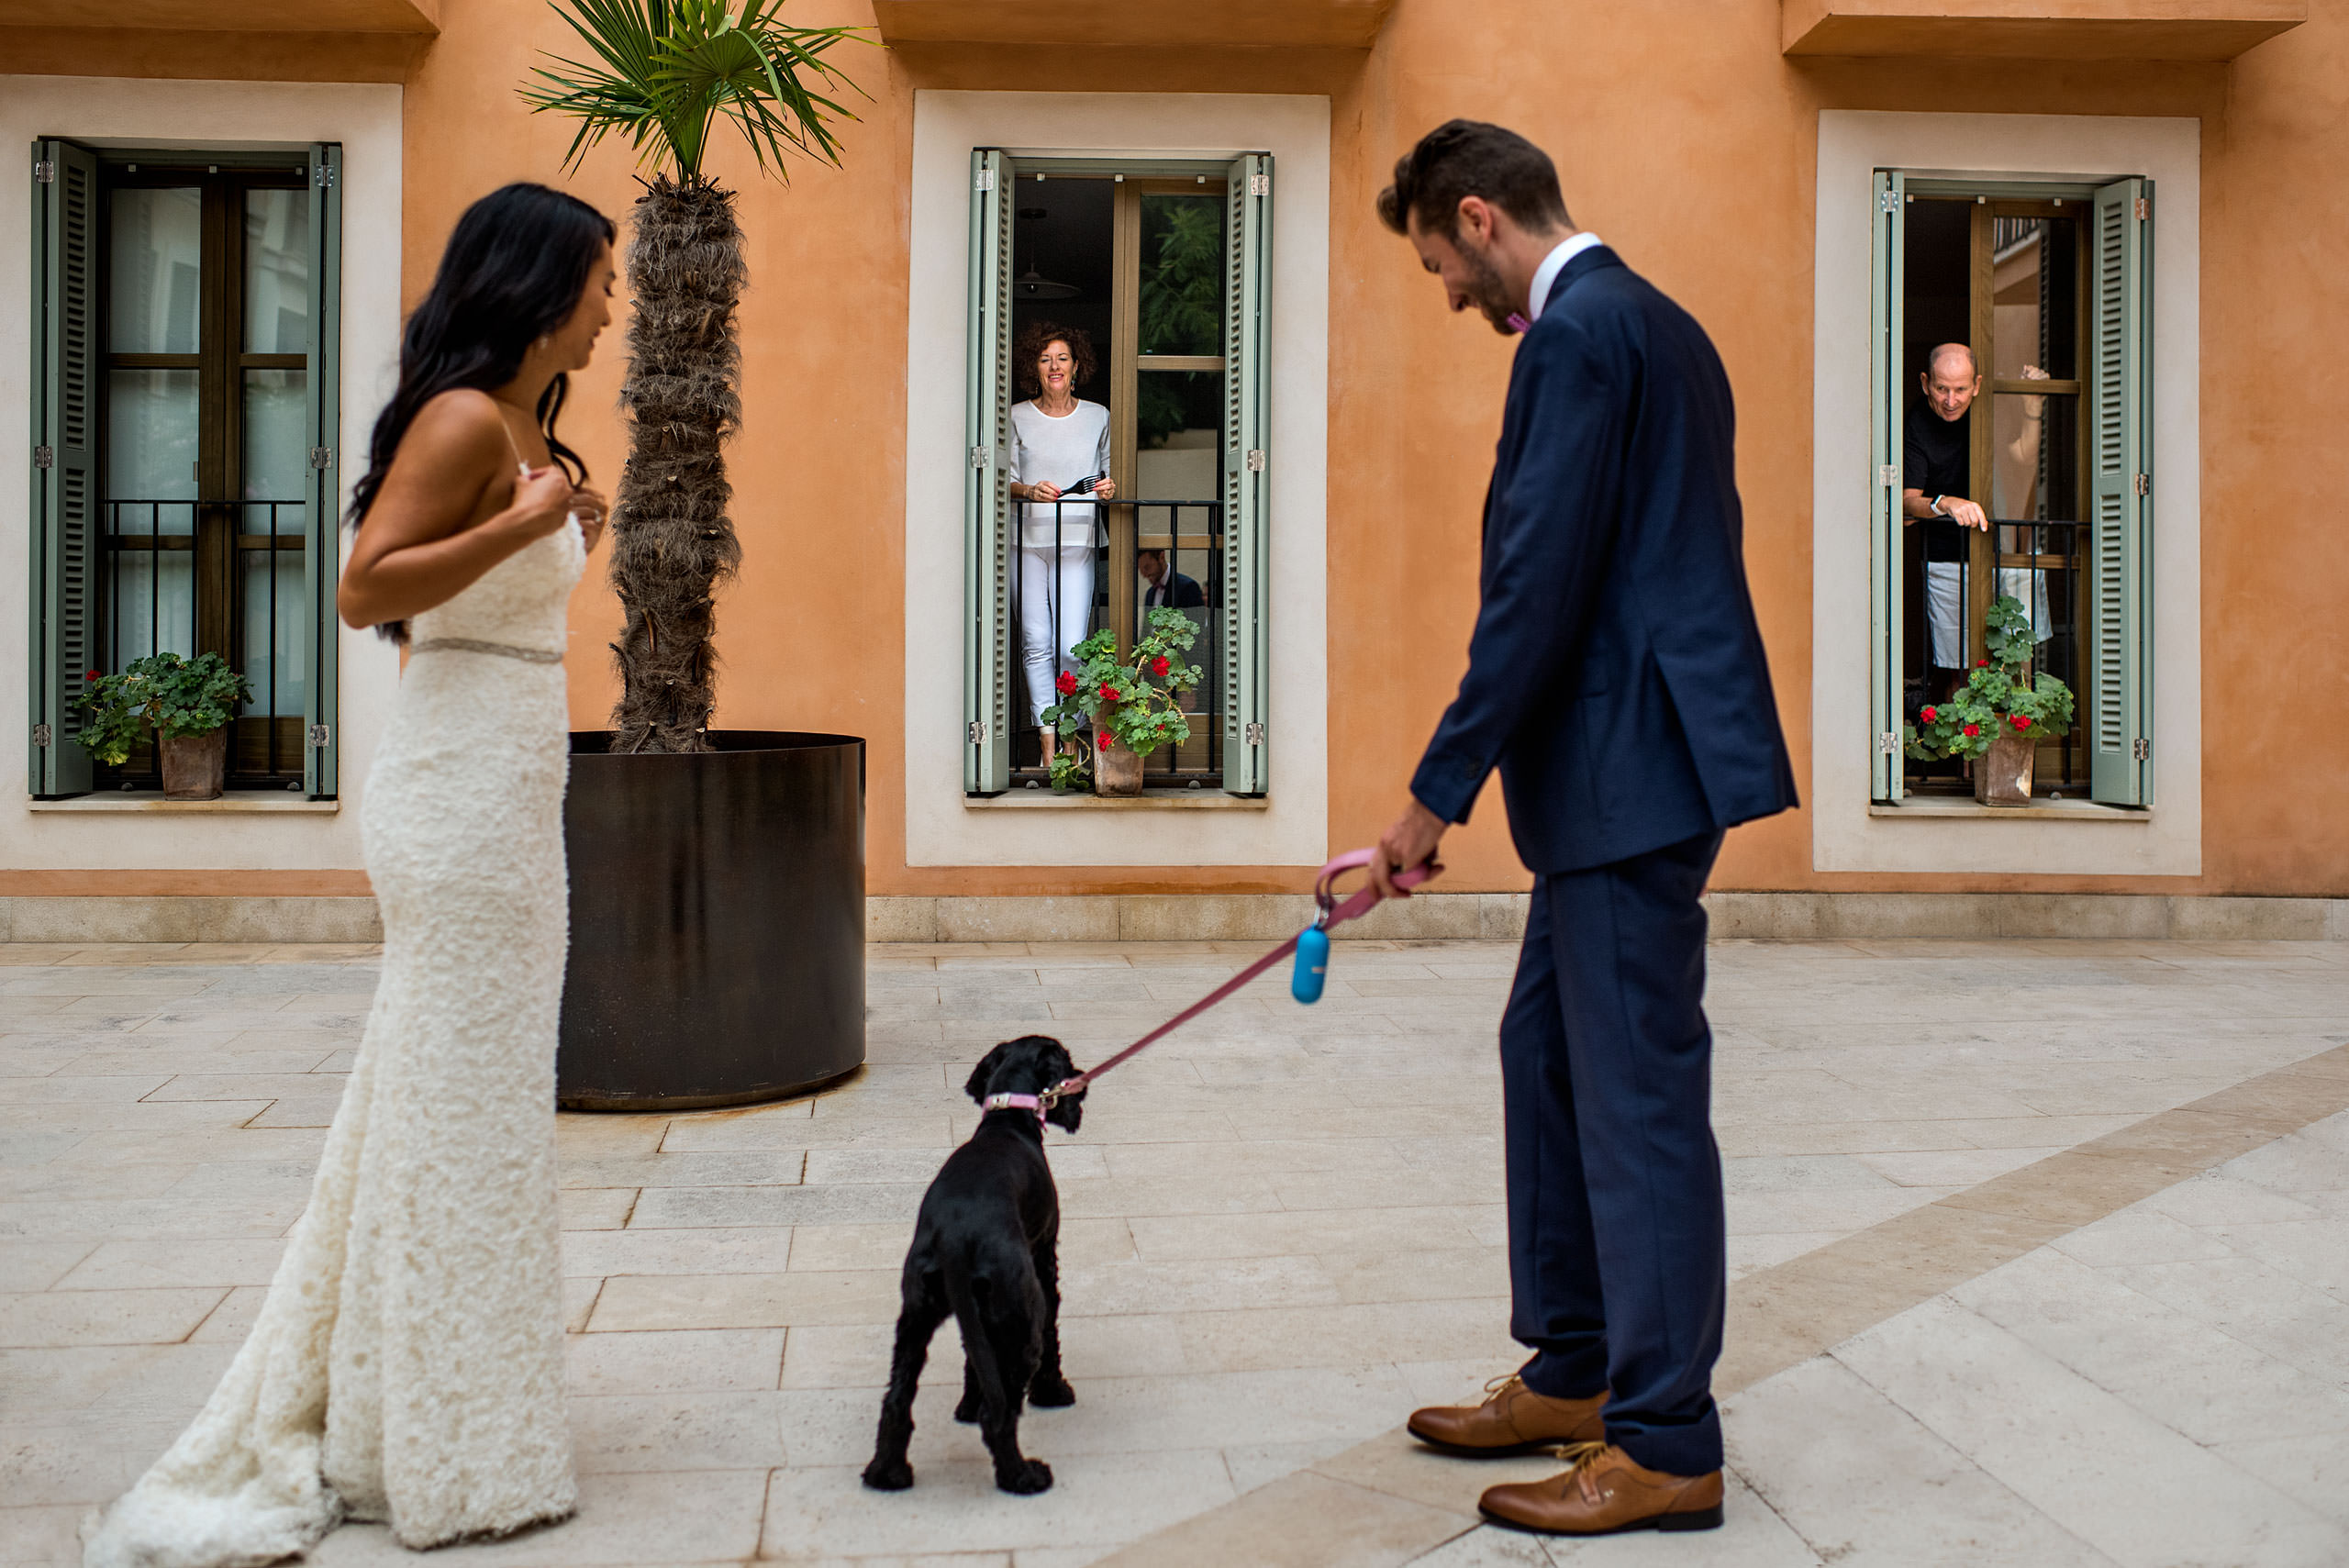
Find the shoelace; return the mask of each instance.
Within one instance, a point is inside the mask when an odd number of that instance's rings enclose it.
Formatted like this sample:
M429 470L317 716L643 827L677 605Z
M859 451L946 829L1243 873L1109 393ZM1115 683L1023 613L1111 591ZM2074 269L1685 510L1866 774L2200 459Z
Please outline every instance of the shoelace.
M1487 1396L1485 1402L1488 1404L1511 1391L1513 1387L1520 1383L1520 1375L1515 1373L1498 1374L1486 1383L1483 1386Z
M1595 1472L1597 1462L1611 1447L1604 1440L1564 1442L1555 1450L1556 1455L1566 1462L1566 1469L1555 1478L1562 1487L1570 1484L1577 1486L1586 1503L1596 1506L1603 1500L1597 1486Z

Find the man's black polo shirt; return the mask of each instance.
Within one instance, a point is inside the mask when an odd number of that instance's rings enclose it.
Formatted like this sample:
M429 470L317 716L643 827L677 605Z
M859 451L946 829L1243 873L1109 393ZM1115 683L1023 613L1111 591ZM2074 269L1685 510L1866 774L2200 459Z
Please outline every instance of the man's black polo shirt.
M1909 406L1905 423L1903 488L1920 489L1929 501L1937 495L1971 499L1970 410L1953 422L1943 419L1933 411L1929 399L1920 397ZM1924 520L1928 562L1963 562L1968 559L1967 530L1949 518L1936 517Z

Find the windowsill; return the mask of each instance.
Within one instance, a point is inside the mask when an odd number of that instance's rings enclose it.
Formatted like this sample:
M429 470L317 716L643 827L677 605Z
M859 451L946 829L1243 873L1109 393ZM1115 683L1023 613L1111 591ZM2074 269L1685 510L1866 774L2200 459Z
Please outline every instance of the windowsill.
M92 813L140 813L172 815L266 814L332 814L340 811L339 799L312 799L290 794L273 795L259 792L239 792L208 801L170 801L154 795L91 795L64 799L30 801L28 807L34 812Z
M1219 791L1180 789L1146 789L1140 796L1103 797L1085 791L1055 792L1019 788L996 796L964 796L962 804L969 809L1150 811L1154 810L1266 810L1272 805L1269 796L1251 797L1235 796Z
M2035 799L2029 806L1991 806L1963 798L1912 797L1898 804L1871 803L1868 814L1873 817L1924 819L1965 818L2031 819L2083 822L2145 823L2152 820L2153 809L2110 806L2092 801Z

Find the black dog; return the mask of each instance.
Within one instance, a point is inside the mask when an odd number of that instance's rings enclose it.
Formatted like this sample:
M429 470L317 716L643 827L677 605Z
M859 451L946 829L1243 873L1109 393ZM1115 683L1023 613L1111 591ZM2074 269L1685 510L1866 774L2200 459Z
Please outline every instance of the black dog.
M1075 1396L1062 1373L1058 1331L1057 1195L1044 1154L1041 1121L1033 1108L988 1109L971 1140L950 1156L925 1195L902 1276L902 1305L874 1457L862 1473L865 1485L891 1491L909 1487L914 1478L907 1458L917 1385L933 1333L951 1312L958 1321L965 1354L964 1387L955 1419L979 1422L1000 1489L1016 1494L1040 1494L1053 1484L1049 1465L1020 1454L1016 1431L1024 1396L1039 1407L1067 1407ZM983 1107L991 1095L1035 1095L1075 1074L1074 1062L1059 1040L1030 1034L997 1045L974 1069L964 1088ZM1042 1118L1074 1134L1081 1120L1082 1090L1050 1106Z

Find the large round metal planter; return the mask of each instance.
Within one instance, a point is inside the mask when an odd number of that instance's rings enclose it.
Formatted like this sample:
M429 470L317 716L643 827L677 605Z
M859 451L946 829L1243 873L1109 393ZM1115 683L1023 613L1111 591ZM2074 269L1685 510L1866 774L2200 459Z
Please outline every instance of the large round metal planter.
M711 751L688 755L611 754L606 733L573 733L566 811L571 930L558 1063L558 1104L572 1110L691 1110L764 1101L807 1090L855 1069L864 1061L863 740L855 737L795 732L710 731Z

